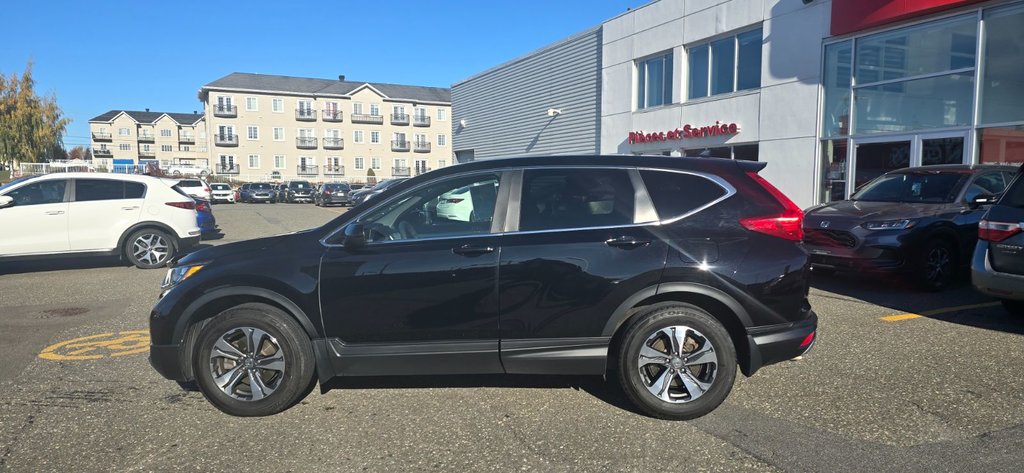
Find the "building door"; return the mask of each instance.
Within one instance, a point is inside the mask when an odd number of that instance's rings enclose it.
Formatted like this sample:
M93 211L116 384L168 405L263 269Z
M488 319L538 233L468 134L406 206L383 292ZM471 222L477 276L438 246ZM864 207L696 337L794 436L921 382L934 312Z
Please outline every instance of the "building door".
M426 160L414 160L414 166L416 175L418 175L429 171Z
M851 195L864 184L887 172L901 168L948 164L964 164L970 155L964 151L969 145L967 131L954 131L952 132L924 133L873 138L854 139L853 154L851 165L852 186L848 186L847 195Z

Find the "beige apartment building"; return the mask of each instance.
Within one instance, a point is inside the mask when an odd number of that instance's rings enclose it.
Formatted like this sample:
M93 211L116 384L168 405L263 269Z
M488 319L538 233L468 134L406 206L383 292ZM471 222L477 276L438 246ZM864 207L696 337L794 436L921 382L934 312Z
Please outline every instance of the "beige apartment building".
M209 167L208 137L205 116L198 113L153 112L147 109L143 111L112 110L89 120L94 165L109 170L128 170L157 162L163 167L179 164Z
M345 181L366 182L372 169L374 178L408 177L451 164L451 101L449 89L403 85L348 81L341 76L336 80L242 73L232 73L200 88L199 98L204 104L206 122L209 127L208 144L214 173L244 181L259 181L301 179L317 182Z

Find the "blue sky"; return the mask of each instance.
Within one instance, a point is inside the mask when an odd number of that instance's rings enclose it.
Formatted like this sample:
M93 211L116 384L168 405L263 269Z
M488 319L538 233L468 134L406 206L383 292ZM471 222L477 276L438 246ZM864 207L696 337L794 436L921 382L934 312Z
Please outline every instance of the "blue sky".
M203 85L234 71L326 78L346 74L346 79L446 87L471 75L598 24L648 0L414 1L369 1L209 2L17 1L4 5L4 27L0 29L0 73L21 72L31 57L39 93L54 93L66 115L74 120L64 140L67 147L88 143L88 119L112 109L144 109L185 112L202 109L195 92Z

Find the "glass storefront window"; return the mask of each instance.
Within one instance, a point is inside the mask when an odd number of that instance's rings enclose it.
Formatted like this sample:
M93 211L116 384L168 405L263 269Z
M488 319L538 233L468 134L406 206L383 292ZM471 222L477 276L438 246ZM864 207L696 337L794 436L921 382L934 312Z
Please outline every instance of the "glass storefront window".
M1024 121L1024 58L1024 5L1017 5L1012 7L987 10L984 15L985 29L985 50L982 74L980 123L987 123L991 124Z
M846 184L848 140L827 140L822 142L822 177L821 202L829 202L845 199Z
M849 134L849 122L851 87L852 55L852 41L832 44L825 47L825 66L823 82L825 95L823 115L823 128L822 133L824 137L844 136Z
M707 44L700 46L688 49L689 68L688 75L689 79L688 98L692 99L704 97L708 96L709 48Z
M761 86L761 65L762 43L762 29L755 30L737 35L738 51L737 78L736 90L744 90L758 88Z
M1024 163L1024 125L1010 127L984 128L978 130L979 158L980 163L1010 163L1015 164Z
M747 145L735 146L733 149L733 156L735 160L758 161L759 149L759 144L753 144L751 145Z
M683 155L687 157L708 157L754 161L758 161L759 145L755 143L747 145L725 146L706 148L697 148L687 149L683 151Z
M974 88L974 75L960 74L949 75L874 86L857 88L855 100L856 108L855 114L856 120L855 133L868 133L899 132L935 128L963 126L971 126ZM898 85L900 90L895 90L892 85Z
M947 137L945 138L933 138L921 140L921 165L963 164L964 158L964 137Z
M857 145L856 150L854 177L854 191L873 179L893 170L910 167L911 141L893 141L895 142L867 143Z
M940 72L974 67L977 35L977 22L974 14L868 36L857 40L856 79L859 86L876 82L893 80Z

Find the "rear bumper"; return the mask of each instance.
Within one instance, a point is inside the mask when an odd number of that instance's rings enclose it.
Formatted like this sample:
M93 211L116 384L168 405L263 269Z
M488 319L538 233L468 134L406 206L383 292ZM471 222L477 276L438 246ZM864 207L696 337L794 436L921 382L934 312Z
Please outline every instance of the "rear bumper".
M979 241L973 255L971 267L971 277L973 286L980 292L1000 299L1017 300L1024 300L1024 276L999 272L993 269L989 262L989 244L985 241Z
M805 353L811 349L816 341L817 331L817 315L811 310L808 318L797 322L747 329L747 339L750 350L750 364L748 376L752 374L762 367L772 364L792 359Z
M201 239L201 235L197 235L179 239L179 251L186 251L199 244Z

